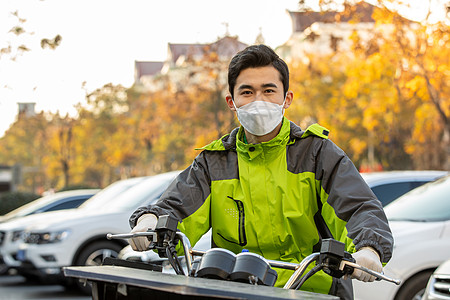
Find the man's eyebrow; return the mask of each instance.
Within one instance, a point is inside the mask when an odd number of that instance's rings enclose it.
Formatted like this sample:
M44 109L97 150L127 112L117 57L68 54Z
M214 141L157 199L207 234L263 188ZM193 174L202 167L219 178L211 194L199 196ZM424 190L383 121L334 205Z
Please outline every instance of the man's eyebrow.
M238 87L238 90L250 89L254 89L255 88L251 85L245 84L243 84ZM278 88L278 86L274 83L264 83L266 84L262 84L261 87L264 88L272 87L273 88Z
M265 88L269 87L278 88L278 86L274 83L265 83L267 84L263 84L262 87Z
M238 89L239 90L249 89L253 89L253 86L247 84L243 84L239 86Z

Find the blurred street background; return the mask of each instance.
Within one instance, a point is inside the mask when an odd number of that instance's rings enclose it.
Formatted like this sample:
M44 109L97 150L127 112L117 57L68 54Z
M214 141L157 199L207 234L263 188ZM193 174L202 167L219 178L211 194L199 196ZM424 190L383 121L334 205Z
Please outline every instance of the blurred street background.
M288 63L290 71L290 88L294 93L294 101L284 115L304 129L315 122L330 130L329 138L345 151L362 174L379 172L384 184L402 183L401 189L382 191L391 201L412 189L446 175L450 167L450 2L446 0L389 0L373 1L330 0L230 1L220 2L203 0L135 1L107 1L7 0L0 2L0 275L0 299L88 299L73 288L66 291L62 285L39 284L18 275L8 275L8 269L22 268L23 275L43 261L42 276L60 275L61 267L71 263L98 265L105 256L117 256L127 243L107 242L104 237L108 231L125 232L129 230L128 217L134 209L158 198L176 172L187 167L199 153L197 149L228 133L240 123L226 104L228 63L237 52L250 45L264 43L271 47ZM36 252L45 248L54 250L75 236L73 228L87 228L77 239L77 252L63 265L57 265L60 253ZM445 257L440 257L429 269L416 271L421 275L415 294L421 295L432 272ZM430 214L430 220L442 227L432 232L444 232L439 238L444 240L449 218ZM76 204L68 194L57 198L44 198L65 191L84 189L84 197ZM15 215L13 224L7 213L36 199L41 202ZM436 202L437 212L449 211L437 193L427 197ZM114 228L102 228L95 237L89 236L99 224L118 225ZM103 219L86 220L91 212L104 213ZM410 171L389 177L387 173L394 170ZM114 203L114 199L129 199L129 207L122 205L125 201ZM149 180L150 184L138 186L140 180ZM162 179L148 177L159 174L166 176ZM38 213L49 214L44 217L30 216ZM422 252L413 257L426 257Z

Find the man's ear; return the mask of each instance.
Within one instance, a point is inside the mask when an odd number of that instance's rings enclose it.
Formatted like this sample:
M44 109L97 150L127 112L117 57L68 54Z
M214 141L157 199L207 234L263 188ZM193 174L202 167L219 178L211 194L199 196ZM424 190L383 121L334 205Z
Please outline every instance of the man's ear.
M294 95L292 91L288 91L286 94L286 98L284 106L285 109L289 107L292 104L293 98Z
M230 110L234 111L236 110L233 102L232 96L229 94L227 94L225 98L226 98L226 100L227 104L230 109Z

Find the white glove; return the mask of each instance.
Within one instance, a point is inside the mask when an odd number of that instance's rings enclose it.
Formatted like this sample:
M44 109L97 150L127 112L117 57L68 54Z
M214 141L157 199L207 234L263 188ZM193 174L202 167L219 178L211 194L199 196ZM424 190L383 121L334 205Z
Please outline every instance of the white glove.
M145 214L140 217L139 218L136 225L131 231L131 233L143 232L147 232L149 230L154 230L156 226L158 219L154 214ZM136 237L134 238L129 239L129 243L134 251L147 251L150 244L150 242L147 237Z
M352 255L356 262L359 265L380 273L382 272L382 266L378 252L371 247L363 247ZM368 273L361 270L355 268L353 273L350 277L364 282L373 282L376 278L376 277Z

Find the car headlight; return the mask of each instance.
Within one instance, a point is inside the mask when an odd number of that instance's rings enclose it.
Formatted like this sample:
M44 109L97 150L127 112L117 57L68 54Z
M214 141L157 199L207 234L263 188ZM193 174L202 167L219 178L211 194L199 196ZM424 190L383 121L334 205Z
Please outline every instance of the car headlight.
M24 242L30 244L45 244L56 243L62 241L67 238L70 234L70 230L60 230L62 231L48 232L30 232L24 235Z
M14 242L22 238L23 231L21 230L19 231L14 231L12 234L12 239L11 237L12 242Z

